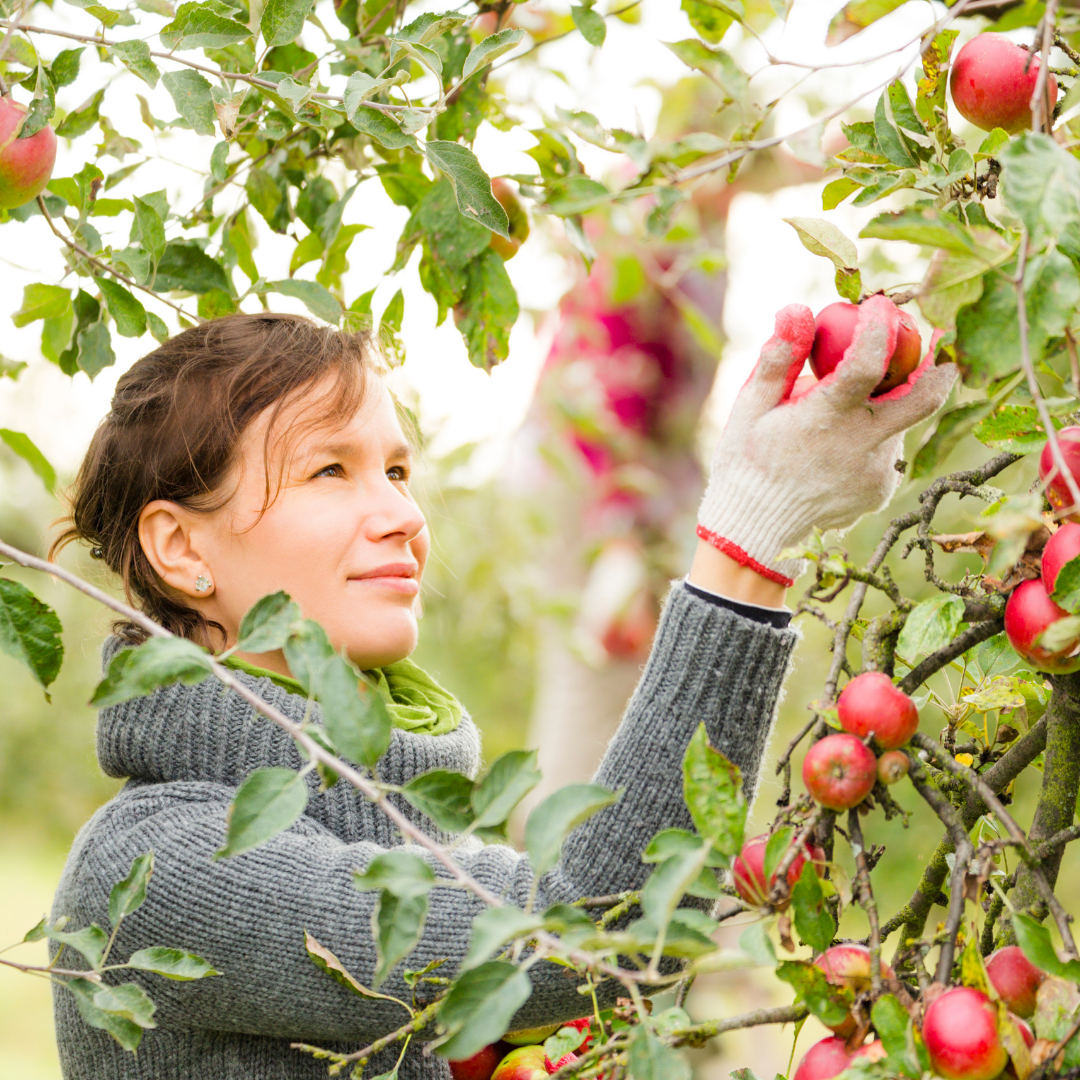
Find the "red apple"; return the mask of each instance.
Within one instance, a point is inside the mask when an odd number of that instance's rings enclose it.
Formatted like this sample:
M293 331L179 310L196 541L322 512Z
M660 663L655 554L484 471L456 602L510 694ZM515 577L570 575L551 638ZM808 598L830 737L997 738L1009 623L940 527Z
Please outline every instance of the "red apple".
M1080 555L1080 525L1068 521L1058 529L1047 543L1042 555L1042 581L1048 594L1053 594L1058 574L1065 564Z
M935 1072L946 1080L993 1080L1004 1068L1008 1061L1008 1054L998 1038L996 1009L984 993L972 987L957 986L947 990L926 1009L922 1033Z
M505 210L509 219L509 240L496 233L491 233L490 246L505 260L511 259L517 252L530 233L530 224L528 214L514 186L506 179L496 178L491 181L492 193Z
M829 984L850 988L855 995L871 990L871 955L868 947L857 944L844 944L831 947L814 960L814 965L823 971ZM856 1018L850 1013L841 1023L831 1027L836 1034L848 1038L856 1029ZM895 977L894 970L882 960L881 973L883 978L890 979Z
M987 131L998 128L1014 133L1030 128L1032 121L1030 104L1040 70L1040 59L1002 35L995 33L983 33L965 44L954 59L950 79L950 87L954 103L962 116L977 127ZM1057 98L1057 82L1051 74L1048 78L1048 90L1051 109Z
M859 312L859 306L846 302L837 302L826 307L817 315L815 337L810 356L811 367L817 379L822 379L837 367L853 339ZM873 391L874 395L881 394L902 384L919 365L921 357L921 339L917 325L910 315L899 310L900 322L896 345L883 378Z
M910 765L910 761L906 753L900 750L890 750L881 755L877 762L877 776L881 783L887 786L897 782L907 775Z
M491 1080L545 1080L549 1074L545 1064L547 1060L542 1045L521 1046L506 1055L498 1065L492 1075Z
M919 716L915 704L907 694L897 688L885 673L872 671L860 674L846 684L838 699L838 714L840 723L844 730L862 739L871 732L879 745L886 750L893 750L907 743L919 727Z
M1032 964L1019 946L1007 946L995 951L986 961L987 976L997 992L1012 1012L1024 1019L1034 1014L1038 989L1047 974Z
M11 209L21 206L35 198L45 187L52 175L56 153L56 137L51 127L47 125L30 137L19 139L18 134L28 109L9 96L0 97L0 208Z
M877 762L872 752L855 736L847 733L829 735L817 742L808 750L803 762L802 775L804 783L811 796L821 805L833 810L844 810L859 805L873 788L877 774Z
M1010 1018L1019 1030L1027 1048L1031 1050L1035 1041L1035 1036L1033 1030L1025 1020L1010 1012Z
M755 906L763 906L769 902L769 896L776 879L774 874L766 881L764 867L766 847L769 839L769 834L762 834L746 841L740 853L734 861L732 869L735 888L742 899ZM797 853L787 872L786 879L789 887L793 887L801 875L802 869L808 858L813 861L820 877L825 861L824 852L815 846L806 845L803 852Z
M1037 644L1038 638L1048 627L1068 614L1050 599L1040 578L1023 582L1013 590L1006 604L1004 619L1004 628L1009 641L1015 651L1038 670L1051 673L1066 673L1080 670L1080 636L1056 651L1049 650Z
M853 1058L860 1057L868 1058L870 1061L875 1062L882 1060L888 1056L881 1039L876 1039L871 1042L858 1048L852 1055Z
M469 1059L453 1060L448 1062L451 1075L454 1080L490 1080L500 1061L501 1053L498 1044L490 1044Z
M1069 489L1067 481L1054 463L1051 445L1048 441L1044 446L1039 459L1039 476L1046 486L1045 493L1050 504L1057 510L1072 506L1074 501ZM1067 469L1080 488L1080 427L1072 426L1064 428L1056 433L1056 439ZM1080 519L1080 511L1066 515L1072 520Z
M553 1064L549 1059L545 1058L545 1065L547 1073L551 1075L555 1073L562 1068L578 1060L578 1055L572 1052L569 1052Z

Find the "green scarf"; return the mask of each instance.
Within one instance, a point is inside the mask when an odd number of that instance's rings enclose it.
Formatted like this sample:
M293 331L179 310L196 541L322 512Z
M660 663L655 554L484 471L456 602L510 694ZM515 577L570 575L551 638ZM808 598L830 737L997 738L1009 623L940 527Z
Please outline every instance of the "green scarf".
M362 677L383 698L394 726L417 734L440 735L454 731L461 721L462 708L457 699L410 659L406 658L384 667L363 672ZM256 677L265 677L291 693L307 698L303 685L293 678L255 666L233 655L226 660L224 665Z

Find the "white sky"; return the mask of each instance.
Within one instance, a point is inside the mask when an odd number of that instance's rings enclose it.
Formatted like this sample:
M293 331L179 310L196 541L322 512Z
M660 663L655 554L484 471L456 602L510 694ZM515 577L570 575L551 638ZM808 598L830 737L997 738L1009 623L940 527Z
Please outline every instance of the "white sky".
M346 283L347 302L377 284L376 312L403 286L407 301L403 335L409 356L400 376L417 393L425 425L442 451L465 441L488 441L487 467L497 469L510 434L522 419L548 343L523 314L512 335L510 359L489 376L471 367L452 319L435 329L435 304L419 287L415 260L395 279L379 277L393 259L394 244L407 212L391 204L375 180L361 185L345 213L345 221L371 225L353 243ZM729 292L724 325L729 342L711 405L713 422L718 425L771 329L773 311L790 302L805 302L815 310L835 300L829 263L806 252L783 216L826 216L851 236L883 206L821 213L820 183L785 190L772 196L740 195L733 204L728 231ZM149 337L136 341L113 336L118 363L91 383L83 373L70 380L39 355L40 322L18 331L7 319L20 305L23 285L34 280L66 284L58 243L40 219L0 227L0 354L32 363L16 383L0 378L0 425L27 432L63 474L73 472L123 370L154 344ZM510 77L507 87L521 114L538 120L538 108L552 115L556 105L589 109L607 126L621 126L651 134L661 99L652 83L671 84L688 71L662 43L693 34L675 0L644 0L639 25L610 20L606 45L595 51L576 34L544 48L545 63L563 72L566 81L528 67ZM153 150L154 141L167 162L150 162L108 195L117 197L166 187L174 207L192 207L202 189L202 172L188 164L206 161L213 142L182 131L156 137L141 121L136 94L148 95L155 115L167 121L176 113L162 85L155 92L126 72L99 66L92 49L85 51L79 82L58 92L59 104L71 110L88 97L103 74L112 81L102 111L119 131ZM893 50L919 34L942 5L909 4L837 49L824 49L825 28L841 0L795 0L789 24L768 34L773 54L805 63L856 61ZM887 80L900 66L895 54L880 62L814 74L778 108L777 131L794 131L808 120L807 99L831 108ZM550 311L570 282L564 263L537 229L508 268L525 310ZM536 171L522 151L533 143L525 131L505 135L484 124L474 149L490 174ZM257 260L266 277L285 277L293 241L263 229ZM92 17L62 4L50 11L37 5L25 21L92 34ZM55 176L77 172L98 136L96 127L69 146L60 145ZM794 68L764 70L752 84L762 101L773 98L803 74ZM725 41L753 72L762 66L763 52L736 27ZM602 175L615 159L599 149L583 147L581 156L590 170ZM108 240L107 228L117 228L117 247L125 244L130 215L93 221ZM73 43L37 37L46 57ZM140 293L140 298L175 328L169 309ZM281 310L304 310L296 301L274 295L273 304ZM327 174L344 181L344 166L332 162ZM107 174L121 166L110 158L99 164ZM888 246L894 262L904 256L901 244ZM317 32L308 26L304 39L316 46ZM116 27L110 36L117 39L134 28ZM147 26L163 21L140 13ZM323 21L339 30L328 11ZM858 241L861 256L871 249Z

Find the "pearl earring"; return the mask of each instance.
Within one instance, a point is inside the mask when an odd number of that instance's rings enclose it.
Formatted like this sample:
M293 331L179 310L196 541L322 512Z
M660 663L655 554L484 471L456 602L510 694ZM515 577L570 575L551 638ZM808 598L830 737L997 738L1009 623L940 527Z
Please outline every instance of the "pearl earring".
M196 579L194 585L196 592L203 593L210 589L212 582L207 576L200 574Z

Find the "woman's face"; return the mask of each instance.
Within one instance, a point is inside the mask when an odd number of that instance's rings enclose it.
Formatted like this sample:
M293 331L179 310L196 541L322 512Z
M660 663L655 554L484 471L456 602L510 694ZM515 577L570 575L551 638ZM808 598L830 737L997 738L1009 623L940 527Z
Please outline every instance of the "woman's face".
M420 583L430 545L424 517L410 493L411 456L390 396L380 380L372 378L364 401L356 415L341 428L315 428L287 446L285 461L275 462L271 439L271 492L276 484L278 466L282 468L280 492L263 513L267 477L262 460L267 417L250 426L242 438L234 494L220 511L192 518L192 544L207 566L214 585L213 594L197 602L208 618L222 623L232 644L244 613L262 596L284 589L299 606L303 615L322 624L334 645L364 670L406 657L416 646ZM283 432L300 411L314 408L329 386L316 386L302 401L284 409L275 423L275 432ZM284 659L281 653L252 658L270 668L282 669Z

